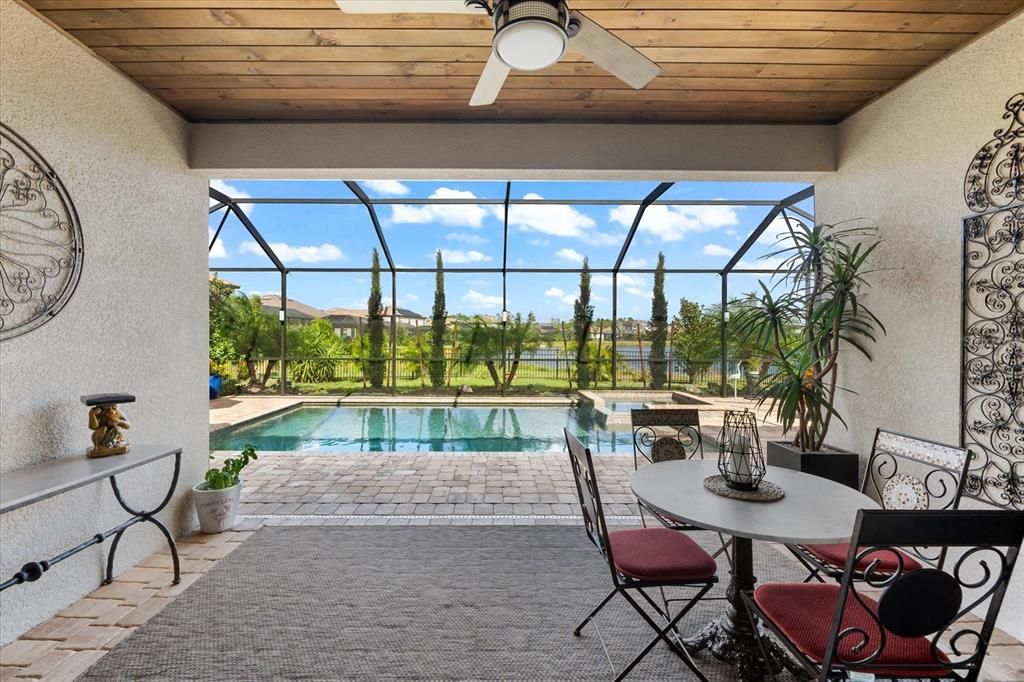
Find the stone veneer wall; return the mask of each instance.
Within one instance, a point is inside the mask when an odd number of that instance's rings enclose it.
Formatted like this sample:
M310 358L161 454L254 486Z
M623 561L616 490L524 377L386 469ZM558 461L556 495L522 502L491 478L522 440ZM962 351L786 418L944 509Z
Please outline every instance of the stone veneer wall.
M82 452L89 443L85 410L77 398L86 393L125 391L138 395L138 403L126 407L132 441L183 445L185 454L179 490L162 517L179 531L192 515L185 490L200 477L207 457L206 347L206 178L187 169L188 124L43 19L11 0L0 1L0 119L34 146L60 175L76 206L84 234L85 263L77 292L60 314L40 328L0 345L0 474L54 457ZM27 561L48 558L125 518L104 482L0 516L0 575L6 580ZM104 552L95 547L59 565L37 583L14 586L0 596L0 645L9 641L98 586ZM122 484L130 503L145 507L161 500L172 468L169 461L124 475ZM119 550L118 569L125 569L159 548L163 541L155 527L145 524L129 529Z
M818 181L816 188L816 213L822 223L861 217L880 228L884 241L877 261L891 269L876 275L869 301L889 330L877 345L872 364L850 354L841 381L859 395L840 395L839 408L851 428L833 430L833 444L867 453L876 426L952 443L959 443L961 219L970 213L963 197L963 179L974 155L1006 121L1001 118L1006 100L1024 89L1020 63L1024 52L1024 14L1013 18L839 124L839 171ZM1024 638L1024 571L1019 570L1003 609L1000 626L1018 638Z

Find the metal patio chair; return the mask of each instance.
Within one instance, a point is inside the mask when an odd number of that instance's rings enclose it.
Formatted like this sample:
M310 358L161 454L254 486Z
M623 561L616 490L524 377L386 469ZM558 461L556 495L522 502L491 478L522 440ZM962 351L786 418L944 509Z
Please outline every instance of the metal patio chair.
M609 531L606 524L591 453L575 436L564 430L587 536L603 554L610 570L613 589L574 629L574 635L580 636L582 630L615 595L621 595L657 635L614 678L620 681L663 639L701 681L707 680L686 650L670 635L678 623L717 582L717 567L713 558L686 534L663 528L646 528ZM658 587L680 587L695 588L697 592L676 615L671 616L660 608L645 590ZM630 593L636 593L668 623L662 628ZM601 639L607 657L608 652Z
M877 429L861 491L876 501L884 510L957 510L963 492L970 455L966 449L884 430ZM814 580L824 581L823 575L838 580L842 575L848 551L847 543L786 546L810 572L803 582ZM891 553L879 555L875 571L922 568L922 563L941 568L945 558L945 549L922 546L905 547L899 563ZM862 573L874 564L875 557L865 557L855 568Z
M696 458L704 459L703 436L701 430L699 410L672 408L645 408L631 410L631 418L635 469L646 463ZM683 531L701 531L705 529L672 520L638 502L642 525L646 526L646 515L654 516L665 528ZM715 559L724 554L731 567L729 549L732 541L717 533L721 545L712 555Z
M996 621L1024 536L1024 512L999 510L921 511L862 510L858 513L852 542L846 558L840 583L769 583L743 594L744 605L789 651L809 677L821 681L847 679L850 672L871 673L877 679L934 678L977 681ZM929 546L956 549L959 555L949 572L936 568L913 568L908 564L904 546ZM763 657L766 650L764 634L755 629ZM980 610L986 615L980 624L972 615ZM887 560L896 570L880 570ZM867 595L865 589L882 594ZM867 569L857 568L868 561Z

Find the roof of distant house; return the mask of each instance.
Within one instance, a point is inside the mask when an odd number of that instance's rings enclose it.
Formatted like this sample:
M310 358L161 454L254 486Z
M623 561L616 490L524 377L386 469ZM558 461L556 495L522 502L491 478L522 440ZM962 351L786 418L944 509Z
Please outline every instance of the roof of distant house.
M212 280L217 279L225 284L229 286L233 289L239 289L241 286L233 282L225 279L221 277L215 272L211 272L209 275L209 281L214 281Z
M295 300L290 298L287 300L288 316L294 318L300 318L305 317L311 319L317 319L325 316L324 311ZM277 294L265 294L260 296L261 303L265 309L272 310L279 310L281 307L281 297Z

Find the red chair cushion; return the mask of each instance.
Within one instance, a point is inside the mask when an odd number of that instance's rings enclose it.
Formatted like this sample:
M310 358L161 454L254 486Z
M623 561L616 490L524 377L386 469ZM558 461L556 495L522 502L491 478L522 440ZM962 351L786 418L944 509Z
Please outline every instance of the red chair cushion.
M754 600L765 616L807 657L818 664L823 660L837 601L841 587L835 584L810 584L770 583L758 587L754 593ZM886 665L913 664L940 664L949 662L948 657L940 651L934 656L929 637L900 637L886 630L886 638L881 656L867 667L859 668L880 675L892 675L901 677L938 677L949 670L921 672L885 668ZM840 640L836 661L861 659L876 651L880 643L880 626L851 593L846 600L840 632L848 628L859 628L868 634L868 639L857 653L852 648L864 638L854 634ZM877 615L877 602L865 595L860 594L866 607Z
M691 538L683 533L665 528L643 528L613 531L609 535L612 557L617 570L624 575L643 581L698 581L713 577L717 569L714 559Z
M825 563L841 569L845 566L849 549L849 543L834 544L804 545L804 549ZM887 550L880 550L866 554L856 565L854 569L860 572L865 571L872 562L877 559L879 563L875 570L884 573L891 573L900 570L899 563L894 553ZM921 564L907 553L899 552L903 559L903 571L916 570L921 569Z

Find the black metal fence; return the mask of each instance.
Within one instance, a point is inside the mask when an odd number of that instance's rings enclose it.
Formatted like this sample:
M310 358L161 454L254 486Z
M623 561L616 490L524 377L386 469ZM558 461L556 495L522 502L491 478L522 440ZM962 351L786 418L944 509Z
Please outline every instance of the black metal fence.
M323 358L287 358L288 391L298 393L341 393L370 387L369 370L373 362L385 364L384 387L408 390L435 388L457 389L466 386L476 389L523 389L565 391L578 389L579 363L575 356L558 348L542 348L523 355L517 363L512 357L474 358L470 361L456 351L448 350L445 359L445 387L431 387L429 373L430 357L398 357L395 362L389 357L376 360L354 356ZM650 357L647 349L627 348L618 350L614 359L610 357L582 361L592 379L588 388L653 388ZM661 388L710 395L721 395L723 379L721 363L716 360L688 362L668 352L664 364L664 378ZM758 376L736 365L730 365L732 371L724 373L727 394L748 394ZM267 380L267 387L277 384L280 374L280 358L257 358L253 365L258 378ZM392 367L396 374L393 381Z

